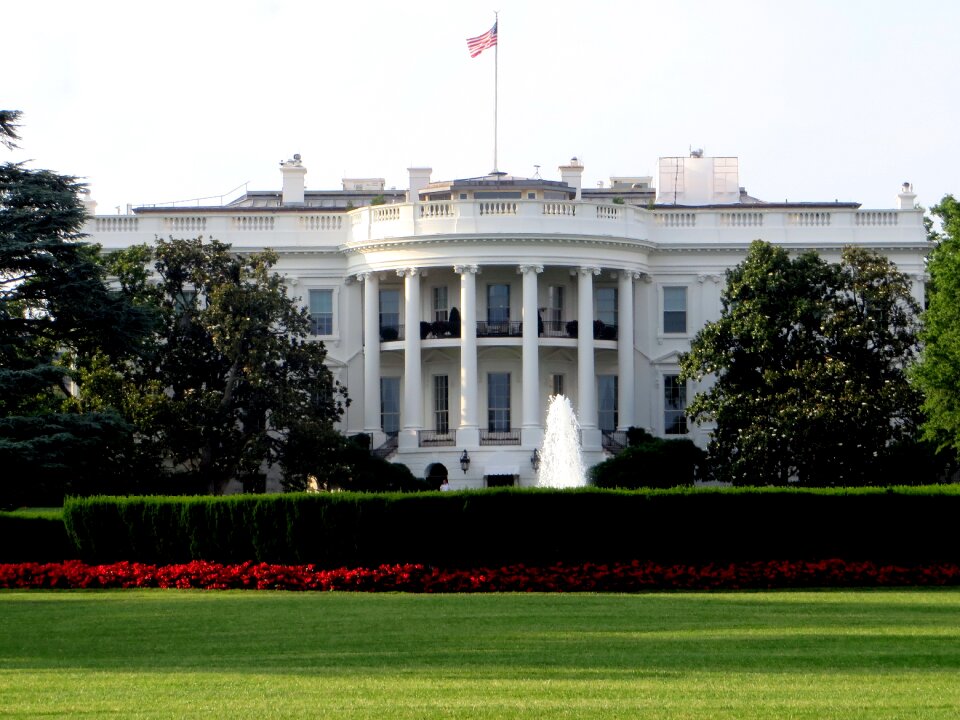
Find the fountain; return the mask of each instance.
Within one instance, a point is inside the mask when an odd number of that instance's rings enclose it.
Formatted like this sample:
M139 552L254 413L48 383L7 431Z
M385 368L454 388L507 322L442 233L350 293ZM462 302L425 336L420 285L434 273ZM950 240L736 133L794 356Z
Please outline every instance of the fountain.
M549 400L544 440L540 455L540 463L537 487L563 488L580 487L586 485L586 477L581 454L580 428L569 399L562 395L554 395Z

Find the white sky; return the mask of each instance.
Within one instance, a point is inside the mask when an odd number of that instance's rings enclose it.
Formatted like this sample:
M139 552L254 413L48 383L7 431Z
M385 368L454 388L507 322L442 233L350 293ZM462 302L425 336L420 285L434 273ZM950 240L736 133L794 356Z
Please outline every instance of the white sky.
M655 175L657 157L687 154L689 147L740 158L740 182L754 196L771 201L852 200L869 207L892 207L902 182L911 181L925 207L960 189L960 144L957 140L960 3L950 0L806 0L799 2L732 0L529 1L303 2L256 0L135 2L15 0L0 6L0 46L4 51L0 107L24 111L21 151L0 150L0 160L21 161L86 178L103 214L119 207L223 194L249 180L250 190L280 189L279 161L301 152L310 189L338 189L342 177L385 177L388 187L406 188L408 166L432 166L434 180L483 175L493 168L493 49L471 60L464 39L487 31L499 9L499 168L512 174L560 179L557 167L577 155L585 164L584 187L616 175Z

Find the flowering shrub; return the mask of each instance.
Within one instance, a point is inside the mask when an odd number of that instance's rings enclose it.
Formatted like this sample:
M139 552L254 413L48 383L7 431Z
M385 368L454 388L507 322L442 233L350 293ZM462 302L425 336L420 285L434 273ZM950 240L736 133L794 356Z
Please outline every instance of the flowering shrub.
M81 562L0 564L0 588L14 589L139 588L259 589L282 590L444 592L629 592L663 590L720 590L809 587L936 586L960 584L960 565L953 563L912 566L899 566L831 559L818 561L767 561L730 564L664 565L649 562L558 564L542 567L515 565L505 567L449 570L417 564L383 565L373 568L320 569L312 565L275 565L263 563L222 564L203 561L161 566L126 562L91 566Z

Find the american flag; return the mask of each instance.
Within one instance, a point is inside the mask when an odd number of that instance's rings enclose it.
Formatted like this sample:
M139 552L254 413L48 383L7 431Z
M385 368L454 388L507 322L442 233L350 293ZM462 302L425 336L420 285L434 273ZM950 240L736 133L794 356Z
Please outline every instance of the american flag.
M468 50L470 53L471 57L476 57L484 50L497 45L497 25L496 21L492 28L487 32L479 36L467 39Z

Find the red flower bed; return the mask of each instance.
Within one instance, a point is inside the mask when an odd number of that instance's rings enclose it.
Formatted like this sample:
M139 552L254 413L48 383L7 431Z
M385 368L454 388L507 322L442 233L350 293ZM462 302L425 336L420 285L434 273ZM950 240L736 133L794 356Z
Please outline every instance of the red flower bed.
M279 589L283 590L445 592L629 592L663 590L720 590L813 587L939 586L960 584L960 565L952 563L917 566L898 566L835 559L815 561L763 562L695 566L677 565L666 566L648 562L560 564L543 567L512 566L463 570L448 570L416 564L384 565L374 568L343 568L327 570L308 565L273 565L264 563L222 564L202 561L162 566L125 562L103 565L88 565L81 562L0 564L0 588L42 588L46 589L117 588Z

